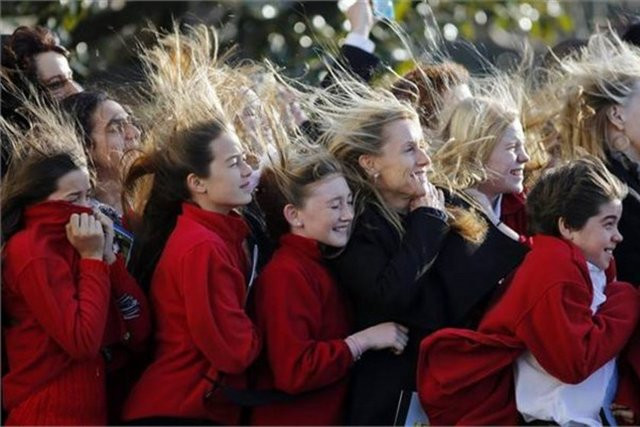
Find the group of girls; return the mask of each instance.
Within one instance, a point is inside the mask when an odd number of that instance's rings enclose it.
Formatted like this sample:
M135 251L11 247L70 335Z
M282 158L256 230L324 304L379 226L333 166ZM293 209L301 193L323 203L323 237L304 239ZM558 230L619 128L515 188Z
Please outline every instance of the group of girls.
M2 187L3 403L7 424L290 425L393 425L401 393L416 390L432 424L604 423L640 421L639 249L640 129L634 119L640 108L640 51L611 34L595 34L585 48L557 61L543 85L528 86L499 73L479 80L454 63L422 64L387 88L368 84L376 60L368 44L368 2L358 1L349 12L357 30L342 51L348 60L331 64L323 89L284 77L274 66L225 61L218 53L215 33L202 26L156 34L155 44L139 52L146 80L134 106L142 126L133 123L129 109L102 92L82 91L69 75L58 75L66 93L47 88L43 63L64 64L66 52L40 30L18 29L6 47L15 64L30 68L3 74L3 85L21 105L1 122L7 165ZM39 41L27 61L20 46L29 31ZM129 253L126 236L135 235Z

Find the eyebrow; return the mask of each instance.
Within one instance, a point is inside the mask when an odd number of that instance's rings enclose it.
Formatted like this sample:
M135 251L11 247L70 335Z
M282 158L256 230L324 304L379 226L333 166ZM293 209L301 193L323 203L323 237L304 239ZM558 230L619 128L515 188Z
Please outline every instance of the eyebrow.
M601 222L605 222L611 220L617 220L620 218L616 215L609 215L603 218L602 218Z
M113 124L124 122L128 119L129 116L121 117L123 116L116 116L109 120L109 121L106 126L108 127L109 126Z
M57 74L45 80L44 79L44 83L48 83L56 79L72 79L73 75L72 71L67 74L69 75L61 74Z
M239 153L228 157L225 161L225 162L229 162L229 161L238 159L242 158L243 154L244 153Z

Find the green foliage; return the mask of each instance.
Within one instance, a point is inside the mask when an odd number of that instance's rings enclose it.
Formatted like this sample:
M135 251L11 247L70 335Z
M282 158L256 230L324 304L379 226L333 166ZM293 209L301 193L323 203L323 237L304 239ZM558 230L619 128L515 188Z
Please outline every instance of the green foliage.
M267 58L312 81L319 79L322 65L319 53L336 49L340 39L346 35L344 24L347 18L338 11L335 2L321 1L305 2L260 0L207 2L184 1L178 2L142 2L122 0L62 0L58 2L7 1L3 2L2 19L3 28L10 29L21 23L45 25L59 33L62 43L76 54L73 65L82 77L94 79L130 78L136 63L134 47L136 40L147 41L143 29L149 22L162 28L170 26L172 18L191 23L203 21L219 28L223 45L237 43L239 57L258 59ZM427 46L425 34L443 38L448 45L462 38L485 48L488 57L510 48L525 39L538 51L565 38L588 35L593 29L589 27L597 19L610 19L615 26L627 16L638 13L638 2L632 0L606 3L593 1L570 2L550 1L480 0L453 1L439 0L394 0L396 19L414 45L409 47L417 57ZM384 24L377 24L370 37L377 43L376 53L401 73L408 67L409 54L399 37Z

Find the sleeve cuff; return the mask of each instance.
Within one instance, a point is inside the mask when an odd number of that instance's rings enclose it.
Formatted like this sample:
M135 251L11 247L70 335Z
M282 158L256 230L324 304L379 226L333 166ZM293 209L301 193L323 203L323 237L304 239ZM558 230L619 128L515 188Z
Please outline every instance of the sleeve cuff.
M354 32L350 32L345 39L344 44L347 45L358 48L368 53L373 53L375 49L375 43L366 37L360 34Z
M105 262L101 260L86 258L80 258L80 265L83 270L88 271L93 271L108 274L109 270L109 266Z

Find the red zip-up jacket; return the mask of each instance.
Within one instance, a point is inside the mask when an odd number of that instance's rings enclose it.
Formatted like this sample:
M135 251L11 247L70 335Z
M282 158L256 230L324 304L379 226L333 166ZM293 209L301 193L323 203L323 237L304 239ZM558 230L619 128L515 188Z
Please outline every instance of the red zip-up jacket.
M477 330L443 329L424 339L421 346L418 368L418 393L431 422L436 425L472 425L519 424L515 400L513 364L525 349L529 350L544 369L562 382L576 385L621 352L633 331L640 314L640 293L628 283L614 281L613 263L607 272L608 283L605 289L607 298L594 316L590 308L593 292L586 261L581 251L569 242L555 237L538 235L533 238L533 249L527 255L501 299L486 313Z
M82 259L67 239L65 227L72 213L92 213L90 209L62 201L47 201L28 207L24 214L24 228L9 239L3 253L3 314L9 323L4 329L5 349L8 361L8 372L3 378L3 405L9 412L7 424L102 424L106 422L105 368L100 349L104 343L106 324L113 323L109 328L128 337L130 342L136 343L144 340L149 331L149 320L143 297L120 259L110 266L101 261ZM124 321L115 313L108 315L110 305L120 292L128 292L138 297L142 306L141 316L131 321Z
M155 320L155 354L152 362L133 389L125 404L123 419L130 420L152 417L170 417L206 419L223 424L237 424L240 419L240 408L225 399L209 380L218 381L236 388L246 387L245 371L259 354L261 342L257 330L245 312L247 261L243 247L243 243L248 234L248 227L242 218L235 214L225 215L203 210L193 204L183 203L182 211L161 255L152 278L150 294Z
M257 323L265 338L265 353L258 364L257 389L276 389L298 396L284 402L254 407L251 420L252 425L344 425L344 408L348 382L348 372L353 363L353 356L344 340L350 332L350 322L344 297L324 263L317 241L287 233L280 240L280 246L262 272L256 286L255 303Z

